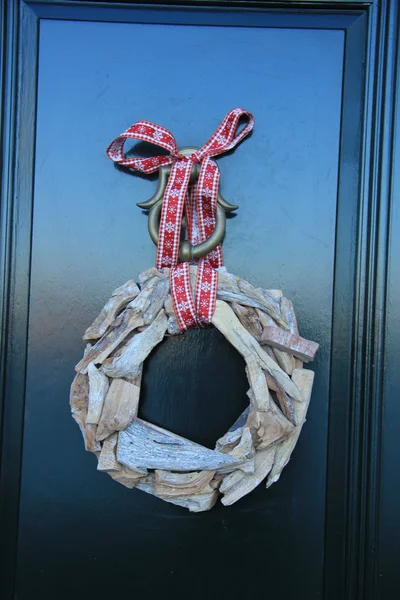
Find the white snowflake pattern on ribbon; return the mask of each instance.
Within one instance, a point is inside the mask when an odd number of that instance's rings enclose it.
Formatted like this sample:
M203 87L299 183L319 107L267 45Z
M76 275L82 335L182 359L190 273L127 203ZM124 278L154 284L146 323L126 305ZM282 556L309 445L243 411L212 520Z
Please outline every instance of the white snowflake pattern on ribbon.
M215 219L213 217L207 216L204 220L204 225L208 227L214 225L215 223Z
M165 230L170 233L174 232L176 229L176 224L172 222L167 222L165 225Z
M211 291L212 287L210 283L208 282L203 282L201 285L201 290L207 292Z
M190 303L185 301L181 301L178 305L178 309L181 311L188 311L190 308Z
M153 133L153 139L158 142L160 142L161 141L163 136L162 132L155 130Z

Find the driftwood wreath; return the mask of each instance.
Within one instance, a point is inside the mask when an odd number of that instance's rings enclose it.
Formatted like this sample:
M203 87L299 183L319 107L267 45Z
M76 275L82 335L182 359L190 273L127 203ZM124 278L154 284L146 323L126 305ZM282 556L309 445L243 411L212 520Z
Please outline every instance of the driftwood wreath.
M312 361L319 345L300 337L292 304L280 291L257 288L221 267L218 271L217 299L212 323L244 358L249 385L249 406L212 450L137 418L143 363L150 352L165 336L182 334L173 307L170 286L169 269L150 268L139 276L139 282L129 281L116 290L84 337L87 345L83 358L76 367L77 373L72 385L70 398L72 413L82 432L86 449L96 454L98 461L97 468L129 488L137 488L195 512L205 511L212 507L221 493L224 506L232 504L248 493L267 477L267 488L278 480L296 444L307 413L314 376L313 372L303 368L303 362ZM197 266L190 266L190 282L194 290L197 275Z

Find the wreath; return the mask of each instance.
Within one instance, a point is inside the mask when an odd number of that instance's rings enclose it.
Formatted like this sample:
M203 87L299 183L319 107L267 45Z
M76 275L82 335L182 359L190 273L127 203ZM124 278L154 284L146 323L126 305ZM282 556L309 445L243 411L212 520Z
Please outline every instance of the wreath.
M218 440L212 450L138 418L138 411L143 364L153 348L167 336L182 334L171 294L170 269L152 267L139 276L138 284L131 280L115 290L95 321L85 332L84 340L87 344L83 357L76 367L77 373L71 388L70 402L73 417L82 431L86 450L93 452L98 460L97 468L128 488L136 488L194 512L210 510L221 494L222 505L231 505L250 492L266 478L267 487L276 482L290 458L304 424L312 390L314 372L303 368L303 363L313 360L319 344L300 337L293 305L280 291L257 288L221 267L217 269L218 281L215 306L211 322L244 358L249 386L249 405L225 435ZM198 266L190 265L190 283L194 292Z

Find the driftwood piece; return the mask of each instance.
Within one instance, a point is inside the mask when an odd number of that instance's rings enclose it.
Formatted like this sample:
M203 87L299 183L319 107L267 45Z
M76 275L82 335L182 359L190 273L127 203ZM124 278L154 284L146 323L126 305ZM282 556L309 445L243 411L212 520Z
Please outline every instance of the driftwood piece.
M283 413L295 426L297 423L296 415L294 407L294 403L288 395L283 391L278 389L275 393L276 398L279 405Z
M247 407L231 427L226 434L217 440L215 449L219 451L227 451L235 446L239 443L242 436L243 431L246 424L249 412L249 407Z
M150 268L142 272L138 277L139 284L142 289L150 279L155 278L160 278L162 279L169 278L169 269L165 268L159 269L155 267L150 267Z
M105 398L109 388L108 378L91 363L88 365L89 391L88 410L86 419L86 423L97 424L100 419Z
M259 342L263 329L255 309L251 307L246 307L241 305L236 302L232 302L231 307L241 323L252 336Z
M118 355L104 361L102 369L107 376L115 378L122 377L134 378L138 376L143 363L154 347L160 343L164 337L167 327L167 319L164 310L160 310L159 314L149 326L140 333L133 336L127 343Z
M130 489L134 488L138 483L146 477L147 471L142 472L142 473L135 471L129 469L124 466L122 466L121 470L113 470L107 471L107 474L111 476L114 480L121 484Z
M290 396L296 399L300 399L299 393L296 387L288 376L267 354L241 324L227 303L217 300L214 314L212 318L212 322L238 351L244 358L247 361L252 359L257 361L262 368L266 370L275 383Z
M297 442L306 418L306 415L310 400L314 377L314 372L303 369L295 369L293 373L293 378L301 394L301 402L296 402L295 406L297 426L291 435L285 440L278 445L277 449L275 462L267 481L267 487L269 487L278 480L283 469L289 461L294 448Z
M85 340L94 340L100 338L106 331L120 311L140 293L139 288L132 279L116 289L94 322L86 331L83 338Z
M185 496L194 494L212 492L214 491L209 485L215 474L215 471L203 471L187 473L178 473L167 471L155 470L155 477L154 490L157 496L168 497Z
M138 296L131 302L130 302L125 310L111 327L110 331L101 338L90 350L78 364L75 369L79 372L86 372L89 363L92 362L96 364L102 363L109 355L126 337L130 332L139 327L151 323L162 307L169 288L169 279L166 277L153 277L147 283Z
M70 403L72 416L78 425L82 433L84 440L85 438L85 432L87 411L88 407L89 391L89 381L88 376L80 373L78 373L75 377L72 383L70 393Z
M246 281L228 272L225 267L218 268L218 279L217 298L230 302L236 302L243 305L260 309L268 314L281 326L285 329L289 329L287 325L281 318L279 305L272 296L267 293L261 294L256 288Z
M215 470L223 466L233 465L239 463L236 459L216 451L204 447L156 426L136 418L132 422L128 428L120 433L117 456L119 462L133 469L140 467L150 469L155 469L177 471Z
M299 335L299 331L296 317L292 302L286 298L282 298L281 307L281 311L283 320L288 324L290 332L294 335ZM303 368L303 362L298 358L294 358L295 368Z
M252 387L248 393L251 403L247 424L257 439L256 444L257 451L261 448L266 447L275 442L284 439L294 431L294 425L283 415L269 395L268 410L259 411L257 408L257 401L255 397L255 392Z
M214 506L218 498L218 491L216 490L206 493L201 493L187 496L171 497L159 496L155 490L154 479L145 478L144 480L139 480L136 486L136 488L150 494L158 497L167 502L186 508L192 512L201 512L209 510Z
M71 386L70 399L70 403L72 416L79 426L84 439L85 449L92 452L98 452L102 449L95 438L97 429L97 425L87 424L87 414L89 398L89 381L88 376L78 373L75 377Z
M110 436L103 441L103 443L99 458L98 463L97 469L101 471L121 471L123 466L119 464L116 458L116 448L118 440L118 433L116 432Z
M288 332L276 327L267 326L263 330L261 337L261 344L266 344L272 347L285 352L289 352L302 360L302 361L307 362L314 360L315 355L318 349L319 344Z
M274 357L280 366L288 375L292 374L293 370L296 366L296 359L292 355L282 351L274 348L272 351ZM257 309L256 308L257 315L260 322L263 328L270 326L276 327L276 324L272 318L268 315ZM261 336L257 339L261 340Z
M276 449L275 445L274 445L257 452L255 459L255 469L253 474L244 474L239 479L238 475L233 474L228 476L226 483L224 487L225 491L221 502L226 506L234 503L257 487L268 474L273 466ZM223 491L222 486L219 491Z
M139 387L122 379L113 379L104 403L102 414L98 425L97 436L97 440L103 440L114 432L124 430L137 414L140 392Z

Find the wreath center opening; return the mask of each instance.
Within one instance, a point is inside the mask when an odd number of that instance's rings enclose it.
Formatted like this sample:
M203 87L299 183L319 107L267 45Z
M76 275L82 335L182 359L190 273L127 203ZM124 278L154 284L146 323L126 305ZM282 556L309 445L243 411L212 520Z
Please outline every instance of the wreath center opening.
M181 335L166 337L152 351L144 363L138 417L213 450L217 439L221 438L250 403L247 394L249 385L245 370L245 361L237 351L215 327L204 329L191 329Z

